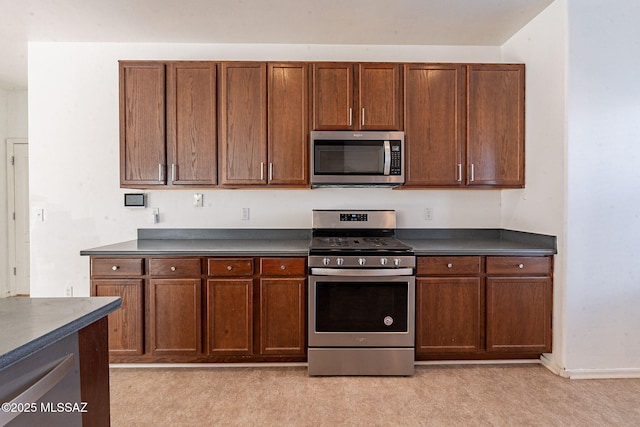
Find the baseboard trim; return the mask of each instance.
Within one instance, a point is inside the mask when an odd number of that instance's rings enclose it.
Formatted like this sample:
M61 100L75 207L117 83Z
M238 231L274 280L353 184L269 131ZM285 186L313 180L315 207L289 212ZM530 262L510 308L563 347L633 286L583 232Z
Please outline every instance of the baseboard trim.
M161 368L179 368L183 369L196 368L200 369L203 368L213 369L226 368L277 368L300 367L307 368L308 362L257 362L255 363L113 363L109 365L110 368L119 369L131 369L142 368L146 369ZM413 364L416 366L429 366L466 365L487 365L542 364L539 359L499 359L495 360L449 360L417 361Z
M564 369L562 377L563 375L570 379L575 380L602 379L635 379L640 378L640 369L635 368L631 369L572 369L574 370Z

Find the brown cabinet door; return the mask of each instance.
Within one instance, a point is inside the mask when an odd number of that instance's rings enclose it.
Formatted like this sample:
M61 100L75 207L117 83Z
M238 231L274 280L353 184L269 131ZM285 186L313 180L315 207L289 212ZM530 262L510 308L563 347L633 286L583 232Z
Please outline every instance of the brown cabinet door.
M353 93L353 65L349 63L315 63L313 67L313 81L312 85L313 103L313 130L348 130L354 128Z
M482 288L480 278L459 278L447 277L445 278L417 278L416 286L416 354L477 352L482 350L482 333L484 328L483 317L484 319Z
M286 63L276 64L270 63L268 67L268 179L269 185L299 186L308 186L309 181L308 172L308 149L309 145L308 116L308 76L307 65L302 63Z
M353 114L354 122L357 118L357 123L354 123L354 128L365 130L402 130L402 98L400 65L391 63L386 64L361 64L357 65L358 75L358 111Z
M524 187L524 137L525 67L521 64L500 64L496 65L468 65L468 185L511 187Z
M305 335L306 316L305 303L305 278L262 278L260 282L260 354L265 355L291 355L295 356L304 355L306 350Z
M212 186L217 184L217 159L216 64L212 62L200 61L196 62L180 62L170 63L168 68L167 95L168 106L167 110L168 138L172 156L169 177L170 182L175 185L205 185Z
M201 279L179 279L149 279L149 314L148 335L151 353L155 355L196 355L201 353Z
M144 350L143 339L143 315L144 311L143 298L143 279L93 279L91 283L92 287L92 296L117 296L121 298L121 307L108 315L108 338L110 355L142 355Z
M206 328L208 353L214 355L251 355L253 351L253 282L252 278L242 279L216 279L207 280L207 321Z
M123 61L119 63L120 93L120 187L152 186L166 184L166 139L165 116L165 63L146 61L135 62L131 61Z
M263 185L267 183L267 92L266 63L238 62L236 63L221 63L220 105L221 184L230 186L239 185Z
M406 163L406 186L427 187L455 187L464 185L465 164L464 153L465 142L464 138L465 110L465 67L453 64L405 64L405 129Z
M486 347L488 352L518 352L541 353L551 351L551 306L552 302L551 277L517 277L487 277L486 303L487 317Z

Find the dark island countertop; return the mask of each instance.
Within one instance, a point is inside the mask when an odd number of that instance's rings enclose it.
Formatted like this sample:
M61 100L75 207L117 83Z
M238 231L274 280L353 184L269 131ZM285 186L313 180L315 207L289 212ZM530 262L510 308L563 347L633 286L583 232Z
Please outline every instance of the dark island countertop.
M29 298L16 297L0 299L0 323L2 327L0 334L0 370L5 368L42 349L74 333L100 319L120 307L121 301L119 297L61 298Z
M89 256L287 256L307 256L311 237L311 230L307 229L139 229L138 239L82 250L79 254ZM482 255L537 256L557 254L556 237L547 235L500 229L397 229L396 234L398 238L413 247L416 255Z

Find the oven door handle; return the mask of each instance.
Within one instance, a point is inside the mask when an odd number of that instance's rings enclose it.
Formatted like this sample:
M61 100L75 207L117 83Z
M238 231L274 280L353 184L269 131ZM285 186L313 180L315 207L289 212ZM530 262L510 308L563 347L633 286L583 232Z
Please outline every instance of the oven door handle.
M310 273L312 275L327 276L345 276L356 277L354 276L367 277L409 276L413 275L413 268L369 269L347 269L325 268L311 268Z

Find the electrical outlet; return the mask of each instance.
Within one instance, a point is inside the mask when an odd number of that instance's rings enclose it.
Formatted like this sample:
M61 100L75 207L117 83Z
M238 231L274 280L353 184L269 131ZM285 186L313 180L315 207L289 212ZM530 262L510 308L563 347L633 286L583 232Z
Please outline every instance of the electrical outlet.
M199 208L203 207L203 194L197 193L195 194L194 195L193 206Z
M73 297L73 286L70 286L66 288L66 297Z
M425 208L424 211L424 219L428 221L429 221L433 220L433 216L434 212L433 213L433 208Z
M249 220L250 218L250 208L241 208L241 220Z

